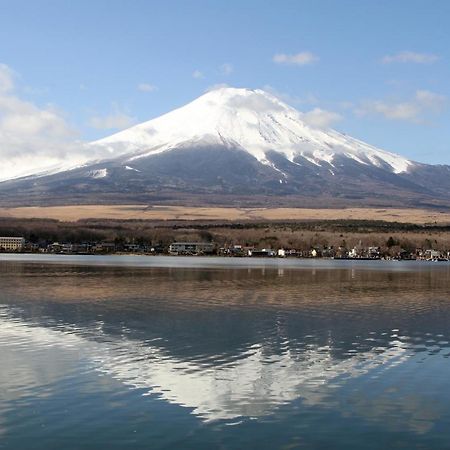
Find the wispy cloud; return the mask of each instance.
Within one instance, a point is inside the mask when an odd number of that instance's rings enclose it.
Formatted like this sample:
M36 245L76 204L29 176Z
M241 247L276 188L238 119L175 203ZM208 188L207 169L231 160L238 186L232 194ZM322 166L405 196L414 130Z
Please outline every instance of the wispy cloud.
M343 118L339 113L323 109L316 106L311 110L301 114L304 121L311 126L318 128L328 128L334 124L342 120ZM308 106L317 105L319 101L316 96L310 93L303 96L294 96L278 90L269 85L265 85L263 89L282 101L291 105L297 105L305 107Z
M318 99L313 93L308 93L303 96L298 96L283 92L277 89L270 85L264 85L262 89L267 92L268 92L279 99L291 105L315 105L319 103Z
M381 60L383 64L398 63L404 63L427 64L431 64L437 61L440 58L434 54L413 52L411 51L403 51L396 54L384 56Z
M209 92L220 89L224 88L228 88L231 86L226 83L217 83L219 84L214 84L210 86L207 87L204 92Z
M157 88L155 85L147 83L140 83L139 85L138 83L137 89L142 92L152 92L157 90Z
M380 115L389 120L394 120L407 121L418 124L429 123L429 116L441 113L447 105L448 101L446 96L426 90L417 90L412 98L406 101L396 101L374 100L364 102L355 109L355 113L360 116L373 115Z
M103 130L119 130L124 129L136 123L136 119L125 113L120 111L115 106L115 111L109 114L102 116L92 116L89 120L89 125L93 128Z
M227 76L233 73L234 69L233 65L229 63L225 63L221 65L219 69L221 74Z
M192 77L195 79L203 79L205 78L203 73L199 70L195 70L192 74Z
M15 83L14 82L16 75L14 71L8 66L4 64L0 64L0 93L6 93L11 92L14 88Z
M303 120L310 125L317 128L327 128L343 119L341 115L335 112L325 110L317 107L312 110L308 112L302 114Z
M279 64L296 65L300 66L309 65L316 63L319 59L319 57L308 51L304 51L296 54L290 54L278 53L273 56L273 62Z

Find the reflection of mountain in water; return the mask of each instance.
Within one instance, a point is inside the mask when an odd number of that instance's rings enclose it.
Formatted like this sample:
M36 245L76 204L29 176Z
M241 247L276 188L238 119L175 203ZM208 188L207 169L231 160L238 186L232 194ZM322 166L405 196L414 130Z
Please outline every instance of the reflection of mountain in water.
M318 404L326 393L317 389L330 383L338 377L357 377L365 374L383 364L385 369L400 363L408 356L399 340L391 340L389 348L379 348L343 359L332 358L329 346L322 347L312 344L302 354L288 350L279 354L266 355L264 345L256 344L226 360L220 355L209 355L207 360L179 359L172 356L159 347L158 343L104 335L101 323L96 330L57 329L42 327L9 317L8 312L4 310L0 322L0 342L31 342L35 345L49 348L58 347L83 351L87 359L94 363L96 369L128 385L148 390L171 402L193 409L195 414L205 419L229 419L244 416L256 417L270 413L276 406L299 398L311 405ZM90 338L83 336L85 330L90 334Z
M8 305L3 314L0 326L0 342L27 342L40 347L70 349L82 352L94 368L126 384L150 391L171 402L191 408L203 419L230 419L242 416L255 417L271 413L275 407L299 399L309 405L325 405L332 389L342 389L350 379L378 376L417 355L444 352L448 347L447 327L450 311L446 299L449 277L449 269L397 272L345 270L216 270L95 268L58 266L6 265L9 270L1 271L0 278L8 277L8 283L4 283L3 302Z

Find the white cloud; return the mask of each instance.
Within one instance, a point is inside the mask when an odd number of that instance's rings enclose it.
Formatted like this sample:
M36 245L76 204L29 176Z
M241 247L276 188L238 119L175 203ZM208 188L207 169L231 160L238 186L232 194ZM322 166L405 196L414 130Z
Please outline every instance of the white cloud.
M231 97L227 100L227 104L233 108L243 108L262 113L262 112L278 110L283 112L284 108L281 103L275 102L269 98L260 95L254 91L250 91L247 95L243 96L237 96Z
M308 112L302 114L303 120L310 125L317 128L328 128L333 124L342 120L342 116L336 112L324 110L317 107L312 110Z
M288 54L278 53L273 56L273 62L278 64L297 65L301 66L313 64L319 60L319 57L308 51L304 51L296 54Z
M418 106L412 102L392 103L388 103L384 101L370 101L364 103L361 107L356 110L357 115L379 114L388 119L397 120L416 121L420 112Z
M17 90L24 91L23 86L18 86L17 81L18 77L12 69L5 65L0 65L0 181L13 178L37 173L58 168L70 168L93 160L112 156L106 148L99 146L90 146L78 139L78 133L67 121L63 113L51 105L39 106L19 96ZM133 119L118 110L116 105L114 113L109 116L92 118L93 124L103 129L110 127L124 128L132 123Z
M16 76L13 70L3 64L0 67L0 157L2 162L0 166L0 180L30 173L58 163L62 161L67 161L81 150L81 145L76 142L76 132L67 122L62 113L50 105L41 107L19 97L16 92Z
M440 113L445 107L447 102L447 98L443 95L434 93L430 91L426 90L417 90L415 96L416 100L422 107L427 109L435 113Z
M319 103L318 98L314 94L308 93L301 97L282 92L275 88L270 85L264 85L262 89L276 97L282 101L291 105L315 105Z
M382 63L386 64L393 63L407 63L426 64L430 64L436 62L439 58L437 55L424 53L420 53L409 51L404 51L393 55L387 55L382 58Z
M227 63L220 65L220 70L221 74L227 76L231 74L234 70L232 64Z
M192 77L196 79L201 79L205 78L203 73L199 70L196 70L192 73Z
M414 95L410 100L398 102L378 100L363 102L360 106L355 109L355 113L360 116L371 115L381 115L385 118L391 120L399 120L422 124L427 122L426 118L431 114L439 114L444 110L447 104L447 98L440 94L425 90L417 90Z
M158 89L157 88L156 86L148 83L139 83L137 87L138 90L144 92L153 92Z
M15 74L11 68L4 64L0 64L0 93L6 93L12 91L14 87L14 79L16 75Z
M117 111L109 115L103 116L94 116L89 119L89 125L93 128L103 130L119 130L127 128L132 125L137 121L132 117L122 112Z
M317 128L328 128L337 122L341 121L343 118L340 114L332 111L325 110L316 106L315 108L305 113L302 113L302 119L308 124ZM266 85L262 88L280 100L291 105L303 105L305 108L306 104L310 106L319 104L318 98L314 94L309 93L301 97L292 95L282 92L281 92L269 85Z
M204 92L209 92L220 89L224 88L228 88L231 86L226 83L217 83L219 84L214 84L206 88Z

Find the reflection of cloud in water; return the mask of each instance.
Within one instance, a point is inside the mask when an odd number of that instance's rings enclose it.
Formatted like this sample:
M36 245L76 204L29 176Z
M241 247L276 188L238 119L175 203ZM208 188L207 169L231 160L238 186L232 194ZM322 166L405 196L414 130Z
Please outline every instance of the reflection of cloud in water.
M26 322L5 319L0 309L0 344L2 351L1 359L0 382L2 389L2 396L7 400L29 395L36 395L35 387L40 386L49 386L65 375L76 369L76 362L69 358L61 358L61 353L56 351L59 348L63 348L65 352L71 351L78 355L79 348L87 343L78 336L27 324ZM48 391L39 388L39 396L48 396ZM42 357L46 364L35 364Z
M13 395L19 396L24 383L31 391L34 386L41 384L49 385L63 374L73 369L70 364L59 361L60 350L78 360L80 353L91 368L106 374L126 385L144 389L170 402L192 409L194 414L204 420L233 419L243 416L258 417L270 414L279 406L301 398L304 405L330 408L339 410L342 406L338 397L332 394L345 387L346 381L373 372L373 376L408 360L410 353L399 340L392 341L389 346L366 351L345 359L337 359L332 356L331 347L311 345L302 353L287 351L279 355L267 355L261 345L251 346L231 361L221 361L219 355L210 357L216 359L216 365L206 364L202 365L194 359L175 358L159 347L157 341L148 342L123 338L113 338L102 333L101 322L97 330L59 330L35 326L19 319L11 319L5 314L0 319L0 344L7 343L25 349L38 349L45 351L46 371L42 372L34 370L32 353L26 365L21 365L21 376L15 379L2 370L0 377L1 385ZM401 416L395 415L402 427L406 426L417 432L422 432L431 426L433 419L437 417L436 406L430 405L422 409L422 398L414 393L413 398L397 399L392 404L386 395L372 399L364 395L354 394L352 413L370 420L386 421L385 412L394 404L401 409ZM97 341L85 338L86 331ZM27 355L22 353L22 358L27 359Z
M337 361L330 356L329 348L314 348L308 351L299 359L289 351L282 355L265 357L261 348L256 346L248 350L246 356L239 360L221 367L212 367L202 370L196 364L166 357L154 348L133 347L129 348L122 342L120 348L124 358L117 357L113 348L100 357L100 369L128 384L141 388L150 388L164 399L193 409L195 414L207 420L228 419L243 416L257 417L271 413L276 406L301 398L309 405L321 404L323 394L317 389L330 383L338 376L355 377L366 373L380 364L390 366L400 363L406 355L401 348L393 348L381 354L376 353L359 355L364 361L354 358ZM155 362L143 366L140 361L149 359Z

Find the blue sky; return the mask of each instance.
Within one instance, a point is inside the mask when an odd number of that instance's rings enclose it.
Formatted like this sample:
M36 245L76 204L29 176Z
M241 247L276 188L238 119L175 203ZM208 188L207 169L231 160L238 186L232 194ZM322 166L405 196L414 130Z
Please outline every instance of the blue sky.
M219 84L272 90L293 106L305 112L312 111L322 126L328 125L372 144L422 162L450 164L450 27L450 2L446 0L423 1L343 0L280 1L230 0L225 1L59 0L0 0L0 153L9 157L38 145L56 149L60 142L93 140L113 133L132 124L150 119L194 99L210 87ZM16 128L23 138L19 143L11 137ZM39 156L41 151L35 147L33 153Z

